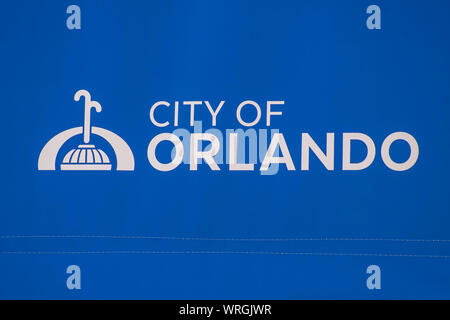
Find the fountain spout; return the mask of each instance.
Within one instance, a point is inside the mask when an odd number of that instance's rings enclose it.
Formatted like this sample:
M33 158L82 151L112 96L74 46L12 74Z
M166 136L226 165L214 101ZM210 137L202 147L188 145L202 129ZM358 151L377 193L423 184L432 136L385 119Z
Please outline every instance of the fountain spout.
M83 131L83 139L85 144L88 144L90 142L91 124L91 109L94 108L96 112L101 112L102 108L100 104L96 101L92 101L90 93L86 90L83 89L76 92L74 98L75 101L79 101L82 96L86 97L85 98L84 122Z

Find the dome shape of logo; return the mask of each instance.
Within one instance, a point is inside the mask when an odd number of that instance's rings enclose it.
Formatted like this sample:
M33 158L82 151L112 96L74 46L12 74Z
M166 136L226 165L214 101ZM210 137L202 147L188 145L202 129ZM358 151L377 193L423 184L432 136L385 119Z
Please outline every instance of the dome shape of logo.
M105 170L103 171L111 170L112 166L108 157L106 153L102 150L97 148L93 145L79 145L77 149L73 149L68 152L65 156L62 162L61 166L61 170Z
M76 148L69 151L63 159L60 165L60 170L95 170L108 171L112 170L112 165L108 156L104 151L98 148L90 142L91 134L102 137L111 146L115 156L117 171L134 171L134 156L128 144L118 135L108 130L99 127L91 126L91 110L93 109L97 112L101 112L102 108L100 104L96 101L91 100L91 94L86 90L82 89L75 93L74 100L79 101L83 96L85 101L84 108L84 123L82 127L75 127L61 132L48 141L41 151L38 161L38 170L47 170L52 171L56 170L56 163L59 151L64 144L74 136L83 135L83 143Z

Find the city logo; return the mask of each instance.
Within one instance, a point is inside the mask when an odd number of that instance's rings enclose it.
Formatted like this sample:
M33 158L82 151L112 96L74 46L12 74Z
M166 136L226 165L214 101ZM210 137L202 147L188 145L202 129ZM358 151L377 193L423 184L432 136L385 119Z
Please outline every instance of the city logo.
M45 171L54 171L57 167L56 161L60 148L70 139L79 135L83 137L83 143L70 150L64 157L59 165L60 170L65 171L111 171L113 166L108 155L102 150L91 143L91 135L99 136L108 142L114 152L116 161L116 171L134 171L134 156L128 144L120 137L116 134L108 130L99 127L91 126L91 110L93 109L97 112L101 112L102 108L100 104L96 101L92 101L90 93L86 90L80 90L75 93L74 100L79 102L82 96L85 100L84 117L84 122L83 126L71 128L60 133L47 142L39 155L38 166L38 170Z

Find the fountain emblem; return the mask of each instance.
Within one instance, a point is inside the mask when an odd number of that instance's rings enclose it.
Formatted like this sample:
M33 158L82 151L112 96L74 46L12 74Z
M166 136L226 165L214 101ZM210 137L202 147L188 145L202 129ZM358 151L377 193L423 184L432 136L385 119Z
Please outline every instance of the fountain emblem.
M74 101L80 101L81 97L85 97L84 118L84 123L83 127L77 127L63 131L54 137L45 145L40 154L38 162L38 170L56 170L56 160L58 152L67 140L75 136L83 134L83 143L75 149L70 150L65 156L60 166L61 171L108 171L112 170L112 165L109 158L105 152L91 144L91 134L97 135L105 139L111 146L114 151L117 162L117 171L134 171L134 158L130 148L124 140L114 133L108 130L99 127L91 126L91 110L93 109L97 112L101 112L102 108L100 104L96 101L92 101L90 93L85 90L78 90L74 97Z

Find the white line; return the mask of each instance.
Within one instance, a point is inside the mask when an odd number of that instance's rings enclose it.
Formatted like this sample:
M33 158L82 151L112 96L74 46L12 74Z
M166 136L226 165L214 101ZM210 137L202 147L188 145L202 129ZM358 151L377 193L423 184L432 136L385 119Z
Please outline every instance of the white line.
M59 238L57 239L66 238L83 238L90 239L88 238L99 239L140 239L163 240L194 241L257 241L261 242L292 241L374 241L397 242L437 242L450 243L450 240L430 239L413 239L391 238L330 238L326 237L320 238L219 238L185 237L161 236L141 236L119 235L0 235L0 239L24 239L28 238L31 239Z
M93 254L163 254L186 255L190 254L201 255L206 254L217 255L221 254L248 255L292 255L315 256L347 256L370 257L403 257L422 258L445 259L449 259L450 256L442 255L426 255L404 254L394 254L366 253L368 254L360 253L338 253L316 252L279 252L257 251L0 251L0 255L70 255Z

